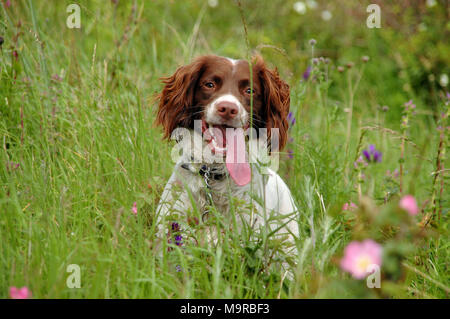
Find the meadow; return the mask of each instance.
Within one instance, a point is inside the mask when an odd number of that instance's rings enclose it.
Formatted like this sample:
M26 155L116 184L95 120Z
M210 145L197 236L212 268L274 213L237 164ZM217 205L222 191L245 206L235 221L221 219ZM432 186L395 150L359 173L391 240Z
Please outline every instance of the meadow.
M199 1L99 1L74 1L0 0L0 150L0 298L11 298L11 287L26 287L25 297L38 298L447 298L450 291L449 260L448 135L450 55L450 10L448 1L310 1ZM226 233L216 245L173 245L163 251L155 244L155 210L163 188L173 169L170 154L173 144L162 140L162 129L154 125L156 110L155 96L162 88L159 77L171 75L177 67L190 62L194 57L207 53L245 59L260 53L268 65L276 67L291 88L290 142L280 154L280 174L292 190L299 212L298 256L277 255L278 260L293 258L296 263L293 279L278 271L268 253L271 238L263 238L264 244L236 233ZM381 288L369 288L365 279L358 278L342 264L348 244L369 240L382 250ZM82 28L68 28L68 4L79 3ZM368 4L380 4L381 28L368 28ZM69 288L70 265L80 266L80 288Z

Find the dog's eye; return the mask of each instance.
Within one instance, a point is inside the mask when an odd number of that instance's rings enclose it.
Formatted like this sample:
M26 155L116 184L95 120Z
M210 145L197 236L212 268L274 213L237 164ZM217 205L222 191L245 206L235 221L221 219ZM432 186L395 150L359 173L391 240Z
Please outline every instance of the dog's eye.
M256 90L252 90L250 87L246 89L245 92L246 94L250 94L253 93L254 95L255 91Z
M204 85L205 87L210 89L213 88L214 88L214 83L212 82L206 82Z

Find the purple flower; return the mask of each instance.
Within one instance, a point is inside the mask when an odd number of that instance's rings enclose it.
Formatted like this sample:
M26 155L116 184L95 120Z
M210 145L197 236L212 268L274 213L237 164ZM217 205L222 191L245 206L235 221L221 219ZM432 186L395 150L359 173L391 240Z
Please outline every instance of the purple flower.
M178 246L182 246L182 236L180 235L176 235L175 238L175 244Z
M174 222L172 222L171 227L172 231L176 232L180 231L180 227L178 223Z
M182 270L181 266L179 265L176 266L176 271L179 272L183 271Z
M306 82L308 80L311 74L311 69L312 71L311 65L310 67L309 65L303 74L303 78Z
M368 150L363 150L363 154L365 158L368 162L381 162L382 158L382 153L377 150L376 149L374 145L369 145L369 146Z
M293 159L294 155L293 157L293 150L289 149L287 150L288 156L289 159Z
M290 123L291 127L292 126L296 123L296 119L292 112L289 112L287 118Z

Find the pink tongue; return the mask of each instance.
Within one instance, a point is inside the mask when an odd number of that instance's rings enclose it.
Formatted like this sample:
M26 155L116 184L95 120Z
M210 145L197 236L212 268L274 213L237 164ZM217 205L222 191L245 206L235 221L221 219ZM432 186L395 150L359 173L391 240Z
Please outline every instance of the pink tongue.
M251 171L250 166L246 158L245 141L244 135L242 129L233 130L232 136L227 136L226 141L227 145L226 160L226 166L228 170L231 177L238 186L243 186L247 184L251 181Z

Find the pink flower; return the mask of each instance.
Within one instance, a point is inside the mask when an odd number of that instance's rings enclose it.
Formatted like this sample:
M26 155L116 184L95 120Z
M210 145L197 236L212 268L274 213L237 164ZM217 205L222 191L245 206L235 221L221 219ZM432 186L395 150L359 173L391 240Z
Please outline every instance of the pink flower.
M14 287L10 287L9 292L9 294L11 299L27 299L31 298L31 291L26 287L25 286L19 289L19 288L12 286Z
M138 210L137 209L137 204L135 201L133 204L132 210L131 208L133 214L137 215Z
M402 197L399 203L400 208L401 208L406 211L411 215L413 215L413 216L418 214L419 210L417 203L415 199L412 195L404 195L406 196Z
M345 203L342 208L343 211L349 211L349 210L351 211L356 209L357 207L357 205L352 202L348 202L350 203Z
M363 279L367 274L368 266L374 264L378 265L380 268L382 261L382 249L381 245L370 239L360 242L354 241L347 245L344 251L344 256L341 260L340 265L343 270L350 273L355 279Z

